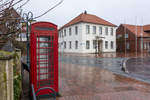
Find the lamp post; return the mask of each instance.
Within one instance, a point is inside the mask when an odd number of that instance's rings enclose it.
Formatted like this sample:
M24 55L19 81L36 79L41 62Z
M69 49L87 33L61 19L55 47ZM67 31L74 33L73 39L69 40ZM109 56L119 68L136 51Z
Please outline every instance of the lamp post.
M29 70L30 68L30 58L29 45L30 47L29 40L30 42L29 37L29 33L30 29L29 31L29 25L31 25L31 23L33 20L33 13L31 12L27 12L29 13L24 13L23 16L23 22L21 22L26 24L26 41L27 53L26 62Z

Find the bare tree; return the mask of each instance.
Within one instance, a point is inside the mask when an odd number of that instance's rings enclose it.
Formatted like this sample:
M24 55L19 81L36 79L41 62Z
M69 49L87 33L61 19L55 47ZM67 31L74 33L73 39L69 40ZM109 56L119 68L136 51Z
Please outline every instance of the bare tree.
M30 1L28 0L4 0L6 1L1 0L0 3L0 34L1 32L0 40L6 40L7 42L8 38L10 40L11 38L13 41L15 37L20 33L21 33L20 23L21 17L19 13L20 12L17 12L15 8L19 9L20 8L28 2L26 1Z
M20 22L21 22L20 20L22 19L20 13L17 12L17 10L22 8L23 6L29 2L29 0L0 0L0 34L1 32L0 41L1 39L5 40L10 39L14 40L14 36L15 38L20 32L21 34L21 29ZM50 8L46 11L39 15L33 18L35 19L43 16L55 8L63 2L65 0L59 0L61 1L57 3L57 4Z

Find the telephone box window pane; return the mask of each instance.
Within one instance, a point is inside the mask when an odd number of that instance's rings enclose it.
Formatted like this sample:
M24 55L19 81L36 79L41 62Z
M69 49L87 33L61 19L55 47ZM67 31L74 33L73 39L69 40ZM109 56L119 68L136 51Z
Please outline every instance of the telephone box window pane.
M37 37L37 46L36 44L37 48L37 79L39 82L39 86L42 86L49 85L53 84L53 81L49 81L51 80L49 79L54 80L50 78L53 76L54 76L52 72L54 71L54 61L53 54L54 52L53 47L53 43L54 37L52 36L40 36L42 37Z

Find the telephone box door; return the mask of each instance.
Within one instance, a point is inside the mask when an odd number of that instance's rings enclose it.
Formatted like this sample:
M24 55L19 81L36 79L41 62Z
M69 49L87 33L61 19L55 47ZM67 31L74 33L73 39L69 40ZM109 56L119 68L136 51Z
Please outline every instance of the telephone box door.
M32 74L31 83L34 84L35 90L36 91L40 88L48 87L52 87L57 93L58 91L58 51L57 44L58 46L57 28L56 26L50 23L41 23L41 22L32 25L33 31L31 31L31 42L33 42L31 45L31 57L30 57L32 61L31 62L31 72ZM47 90L43 90L38 93L38 95L48 94L51 91Z

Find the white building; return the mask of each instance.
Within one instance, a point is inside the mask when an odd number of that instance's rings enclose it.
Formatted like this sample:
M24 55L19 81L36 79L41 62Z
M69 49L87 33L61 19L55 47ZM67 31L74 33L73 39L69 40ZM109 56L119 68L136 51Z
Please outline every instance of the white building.
M59 40L58 38L59 46L59 52L77 53L87 53L104 52L116 52L116 25L113 24L98 17L94 15L88 14L86 12L81 14L72 20L68 23L63 26L59 29Z

